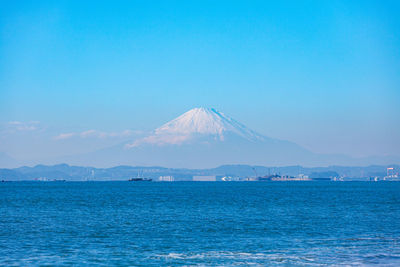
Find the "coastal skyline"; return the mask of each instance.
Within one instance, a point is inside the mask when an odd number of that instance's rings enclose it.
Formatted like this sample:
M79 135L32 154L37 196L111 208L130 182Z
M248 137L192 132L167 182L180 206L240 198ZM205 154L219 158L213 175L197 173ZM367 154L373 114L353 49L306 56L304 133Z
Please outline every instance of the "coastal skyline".
M0 153L17 159L39 162L43 159L87 153L137 139L183 113L195 107L215 108L231 116L262 135L293 142L315 153L330 154L343 154L354 157L399 156L400 147L399 64L400 33L399 4L395 1L369 1L346 3L342 1L319 2L313 1L302 2L288 1L276 3L254 2L251 6L241 2L161 2L121 1L111 6L103 1L96 5L74 1L9 2L0 10Z

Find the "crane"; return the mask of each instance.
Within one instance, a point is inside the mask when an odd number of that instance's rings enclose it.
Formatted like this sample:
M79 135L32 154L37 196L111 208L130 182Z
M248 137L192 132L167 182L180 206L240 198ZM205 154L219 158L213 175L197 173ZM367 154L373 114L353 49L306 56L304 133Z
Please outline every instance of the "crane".
M255 174L255 178L258 178L258 175L254 167L252 167L252 171L253 170Z

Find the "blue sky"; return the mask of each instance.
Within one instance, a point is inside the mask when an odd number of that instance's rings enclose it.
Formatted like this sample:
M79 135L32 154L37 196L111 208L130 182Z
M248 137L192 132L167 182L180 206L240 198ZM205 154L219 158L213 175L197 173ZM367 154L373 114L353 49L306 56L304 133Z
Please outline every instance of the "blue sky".
M88 150L120 141L115 139L125 131L149 131L192 108L200 106L216 108L264 135L293 141L315 152L328 153L342 153L357 156L400 154L400 2L394 1L111 1L4 1L0 10L0 122L2 126L0 150L16 157L36 154L31 151L40 147L43 157L53 155L55 150L73 154L85 143ZM83 133L89 131L103 133L101 141L78 141L65 147L54 137L64 133ZM110 135L115 141L103 141Z

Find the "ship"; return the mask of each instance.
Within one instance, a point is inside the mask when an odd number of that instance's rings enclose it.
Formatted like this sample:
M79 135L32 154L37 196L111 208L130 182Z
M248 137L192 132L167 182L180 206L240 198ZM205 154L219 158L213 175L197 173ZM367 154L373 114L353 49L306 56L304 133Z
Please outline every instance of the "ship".
M131 178L127 181L132 182L150 182L153 180L150 178L144 178L143 175L143 170L140 172L138 172L137 176L133 178Z
M132 178L127 181L134 182L150 182L153 180L150 178Z
M294 177L286 175L280 176L282 175L273 174L275 175L269 175L262 177L261 177L256 178L256 180L261 181L304 181L321 180L330 180L330 178L309 178L308 176L304 176Z

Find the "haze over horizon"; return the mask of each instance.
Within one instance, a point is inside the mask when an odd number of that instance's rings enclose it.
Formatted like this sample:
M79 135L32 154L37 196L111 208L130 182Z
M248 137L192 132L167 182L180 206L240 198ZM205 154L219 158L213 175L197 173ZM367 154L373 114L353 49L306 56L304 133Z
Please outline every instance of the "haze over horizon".
M306 2L282 1L278 3L254 2L209 1L193 2L170 1L166 2L122 1L110 5L103 1L93 5L76 1L22 1L18 2L8 1L0 11L0 138L0 163L8 156L24 162L41 162L48 159L89 153L146 138L153 130L195 107L213 108L228 115L257 133L270 138L290 141L314 153L323 154L342 154L354 157L369 157L400 156L400 20L398 16L400 5L397 1L353 1Z

